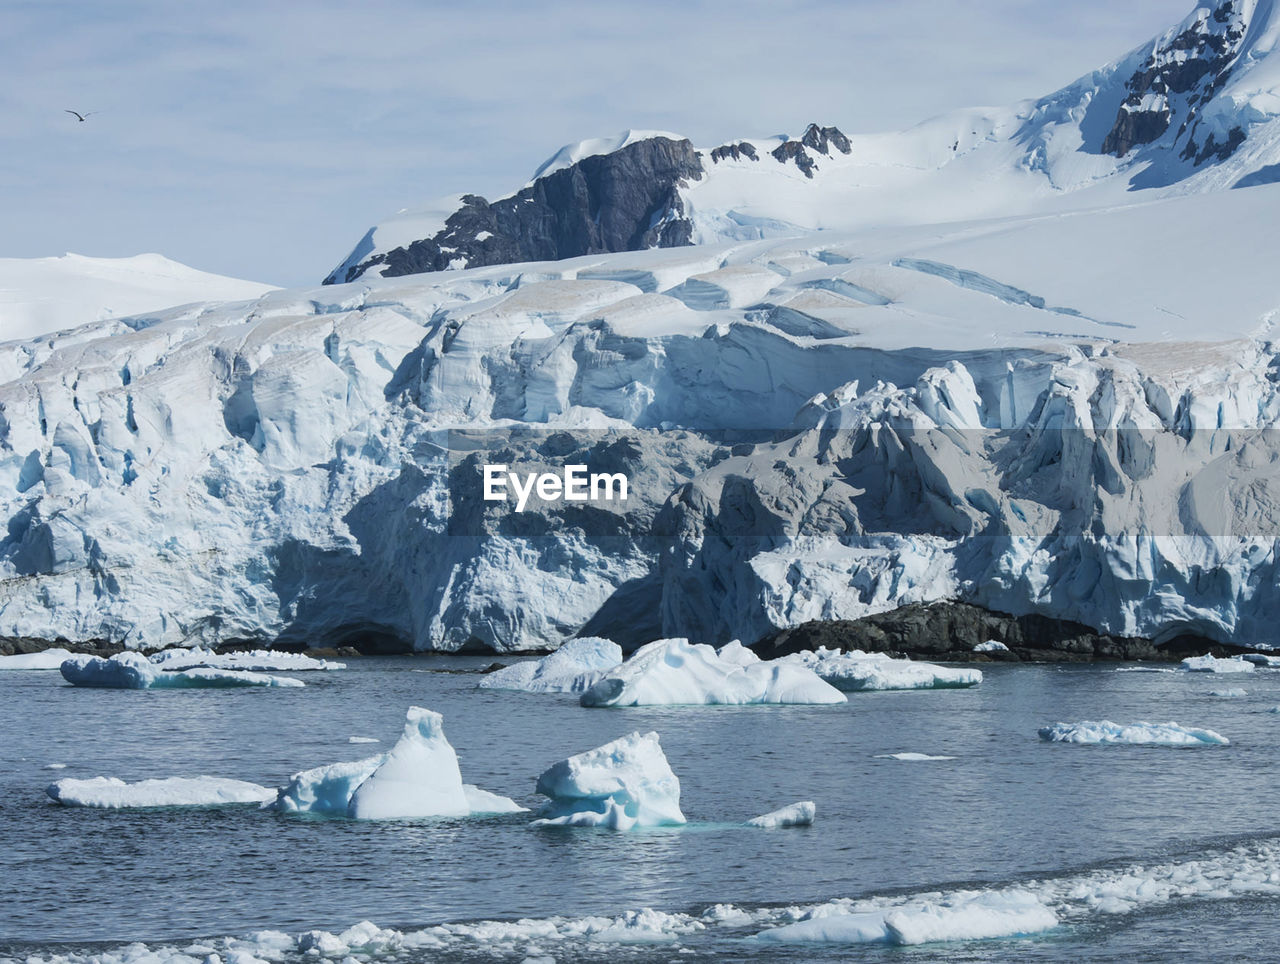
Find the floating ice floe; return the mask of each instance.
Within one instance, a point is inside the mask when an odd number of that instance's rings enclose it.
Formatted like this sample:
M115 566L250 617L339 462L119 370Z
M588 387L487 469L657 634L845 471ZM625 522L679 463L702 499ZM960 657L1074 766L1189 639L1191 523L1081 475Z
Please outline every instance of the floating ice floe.
M1175 746L1228 745L1230 740L1213 730L1184 727L1174 722L1164 723L1139 722L1127 726L1104 720L1069 723L1057 723L1037 730L1040 737L1044 741L1083 744L1121 744Z
M934 761L946 761L956 759L952 756L940 755L932 755L916 752L899 752L901 753L883 754L874 755L876 759L889 759L901 761L915 762Z
M259 650L244 652L217 653L210 649L200 647L164 649L149 655L150 661L165 670L181 670L197 668L240 670L255 672L278 672L336 671L347 668L345 663L312 657L306 654L272 650Z
M512 800L463 783L455 751L444 736L441 715L419 707L410 707L402 736L388 752L366 759L336 763L296 773L287 786L276 791L274 809L287 812L310 812L343 815L359 819L382 819L432 817L449 817L518 812L525 810Z
M1237 698L1247 696L1247 691L1242 688L1237 688L1216 689L1210 691L1209 696L1225 698Z
M1057 915L1034 894L1019 889L1000 892L963 893L953 898L905 905L886 910L818 916L758 933L757 940L772 942L886 943L900 945L1034 935L1055 928L1059 923Z
M382 742L378 738L359 736L351 736L347 739L349 744L373 744Z
M56 648L44 650L40 652L0 656L0 671L7 670L55 670L59 669L63 661L76 655L65 649Z
M972 651L977 653L996 652L1010 652L1009 647L1000 641L994 640L988 640L974 646Z
M627 661L609 671L581 695L581 706L608 707L655 705L833 704L846 702L846 697L803 665L782 661L758 661L745 663L743 654L733 649L723 657L710 645L692 644L686 639L667 639L650 643L637 650Z
M42 769L51 770L61 770L67 768L67 764L63 763L50 763L43 766Z
M60 669L64 679L76 686L105 688L144 689L169 688L219 688L252 686L267 687L302 687L304 682L292 678L232 669L196 668L169 671L137 652L124 652L107 659L91 656L74 656L62 662Z
M169 807L202 807L235 804L262 804L275 798L276 790L244 781L206 776L151 779L130 783L112 777L99 777L88 779L62 779L48 786L46 792L52 799L66 806L118 809Z
M609 640L597 637L586 637L572 640L542 659L517 663L486 675L479 684L480 688L516 690L543 693L580 693L586 690L607 672L622 663L624 657L620 646Z
M1186 671L1222 674L1241 673L1250 673L1255 671L1255 664L1239 657L1219 658L1208 654L1198 657L1189 657L1182 660L1179 667Z
M813 824L816 814L816 804L811 801L801 801L746 821L747 826L769 829L809 826Z
M871 691L917 689L967 688L980 684L984 675L978 669L945 667L925 662L918 662L903 658L894 658L882 653L869 653L858 650L847 652L821 647L816 650L796 653L779 660L807 667L828 683L843 691Z
M1257 666L1268 668L1280 668L1280 656L1269 655L1260 653L1248 653L1241 656L1242 659Z
M660 746L658 734L636 732L555 764L540 775L536 785L536 791L550 799L539 809L534 825L551 826L598 827L621 830L645 827L681 825L687 822L679 807L680 785Z

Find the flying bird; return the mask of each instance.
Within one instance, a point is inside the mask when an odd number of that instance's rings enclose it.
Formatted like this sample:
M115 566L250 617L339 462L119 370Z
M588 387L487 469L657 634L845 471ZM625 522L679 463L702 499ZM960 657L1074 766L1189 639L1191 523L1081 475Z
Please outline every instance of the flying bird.
M68 109L64 109L64 112L73 114L79 122L84 122L88 116L91 116L98 112L89 112L82 114L76 111Z

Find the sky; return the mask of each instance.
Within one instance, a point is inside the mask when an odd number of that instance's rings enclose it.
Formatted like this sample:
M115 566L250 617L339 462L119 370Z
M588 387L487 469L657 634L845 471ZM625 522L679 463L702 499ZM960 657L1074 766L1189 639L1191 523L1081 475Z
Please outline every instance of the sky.
M375 223L400 209L463 191L495 198L522 187L536 167L565 143L631 128L670 129L709 147L740 137L800 132L810 120L855 132L897 130L956 107L1005 104L1050 92L1150 39L1194 9L1187 0L794 0L689 0L435 3L430 0L223 0L209 4L154 0L6 0L0 39L0 257L47 257L69 252L109 258L154 251L200 269L285 286L317 284ZM80 123L65 109L96 112Z

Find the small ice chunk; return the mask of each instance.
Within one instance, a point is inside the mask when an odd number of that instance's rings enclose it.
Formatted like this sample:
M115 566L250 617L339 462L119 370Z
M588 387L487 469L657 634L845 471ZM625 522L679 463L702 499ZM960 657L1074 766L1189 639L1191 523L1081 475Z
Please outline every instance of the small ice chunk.
M50 763L43 766L43 769L50 770L58 770L65 769L68 765L64 763Z
M988 640L974 646L972 651L980 653L991 652L1009 652L1009 647L1000 641L994 640Z
M46 794L62 805L114 809L168 807L200 807L239 804L264 803L276 797L276 790L244 781L206 776L150 779L132 783L109 777L59 780L47 787Z
M359 819L389 819L515 812L525 810L512 800L463 784L455 751L445 738L440 714L418 707L409 707L402 736L388 752L364 759L322 766L295 774L288 785L276 791L275 809L287 812L313 812L343 815Z
M1237 698L1247 696L1247 691L1242 688L1237 687L1211 690L1209 696L1225 698Z
M679 808L680 785L660 747L658 734L636 732L555 764L540 775L536 785L537 792L551 799L539 810L534 825L549 826L602 827L616 830L685 824L686 820Z
M74 685L87 687L137 689L176 688L222 688L252 686L267 687L303 687L302 680L239 670L196 668L173 671L165 670L138 652L124 652L107 659L91 656L71 656L60 665L62 677Z
M1199 657L1189 657L1182 660L1180 664L1181 669L1191 672L1202 672L1222 674L1235 673L1249 673L1254 672L1256 667L1253 663L1239 657L1219 658L1207 654Z
M66 649L60 648L52 648L40 652L0 656L0 670L58 670L65 660L75 655Z
M622 663L624 657L620 646L609 640L597 637L584 637L567 642L557 650L542 659L517 663L486 675L479 683L480 688L515 690L544 693L580 693L586 690L607 672Z
M994 892L962 892L948 899L887 907L881 910L820 916L768 930L756 935L756 940L772 942L881 943L903 945L1035 935L1058 926L1057 915L1033 894L1019 890Z
M758 661L742 666L743 655L733 650L725 659L710 645L694 644L683 638L656 641L640 648L624 663L608 672L581 696L581 705L590 707L646 706L655 705L833 704L846 702L846 697L804 666L784 661Z
M821 678L842 691L876 691L889 690L966 688L978 685L983 679L982 671L971 668L944 667L929 663L894 658L882 653L869 653L858 650L847 652L821 647L817 650L796 653L778 660L808 667Z
M956 757L943 755L932 755L916 752L902 752L890 754L878 754L873 758L880 759L891 759L901 761L917 762L928 761L941 761L954 760Z
M747 826L769 829L808 826L813 824L816 813L816 804L811 801L801 801L746 821Z
M372 744L381 742L378 738L359 736L351 736L347 739L349 744Z
M1184 727L1174 722L1162 723L1137 722L1126 726L1104 720L1069 723L1057 723L1037 730L1040 737L1044 741L1083 744L1121 744L1177 746L1228 745L1230 740L1212 730Z

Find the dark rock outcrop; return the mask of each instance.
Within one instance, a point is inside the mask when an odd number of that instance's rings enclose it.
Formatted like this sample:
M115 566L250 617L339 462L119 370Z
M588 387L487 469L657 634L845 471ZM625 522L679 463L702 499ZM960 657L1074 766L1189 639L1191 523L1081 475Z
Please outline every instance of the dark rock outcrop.
M847 137L835 127L820 127L811 123L799 140L786 140L771 152L772 156L781 163L792 161L808 178L812 178L818 166L810 151L829 157L832 146L845 154L851 153L851 144Z
M1100 144L1101 153L1122 157L1137 146L1153 143L1163 137L1177 119L1181 119L1174 141L1188 138L1180 157L1199 165L1211 157L1226 159L1244 139L1244 130L1233 131L1224 142L1215 144L1211 133L1203 149L1196 146L1196 129L1199 125L1198 111L1227 83L1247 27L1235 0L1223 0L1211 11L1202 11L1192 25L1164 44L1156 47L1125 83L1126 94L1113 125Z
M964 659L985 658L1051 661L1122 660L1177 660L1188 654L1224 649L1221 645L1204 639L1183 637L1160 646L1148 639L1105 634L1079 623L1035 614L1012 616L962 602L945 602L929 604L911 604L893 611L851 620L815 621L765 637L752 646L763 659L821 647L900 653L914 657ZM1010 653L974 654L973 647L988 640L998 640L1008 646ZM1225 647L1233 652L1241 651L1234 647Z
M478 195L467 195L438 234L354 264L346 264L324 280L326 284L350 282L375 265L385 265L381 275L389 277L464 267L561 259L589 254L689 245L692 239L692 223L688 220L677 188L703 175L701 157L688 140L654 137L631 144L611 153L588 157L539 179L513 196L490 203Z
M741 142L734 144L727 144L713 149L710 153L711 160L716 163L731 158L735 160L746 158L752 161L758 161L759 157L755 147L747 142Z

